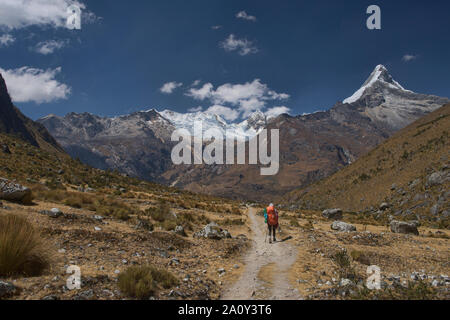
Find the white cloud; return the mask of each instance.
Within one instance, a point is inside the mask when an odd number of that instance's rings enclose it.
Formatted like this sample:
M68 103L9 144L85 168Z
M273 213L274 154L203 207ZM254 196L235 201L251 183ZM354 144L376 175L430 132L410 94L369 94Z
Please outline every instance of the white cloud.
M291 97L285 93L278 93L273 90L269 89L267 85L262 83L259 79L252 80L254 81L241 84L231 84L229 83L219 86L216 90L211 83L206 83L200 88L193 88L189 89L186 95L201 101L208 100L215 106L227 106L236 108L238 114L242 113L244 118L256 110L261 110L265 108L268 101L285 100Z
M174 92L174 90L182 86L183 84L184 83L172 82L167 82L169 83L165 83L160 89L161 92L165 94L170 94Z
M240 101L239 110L243 113L243 117L246 118L247 117L255 111L264 109L267 103L263 100L255 97L247 100L242 100Z
M34 25L41 26L65 27L68 15L67 10L70 5L74 4L79 6L82 11L82 23L86 22L88 23L95 20L95 15L91 12L86 11L86 7L82 2L75 0L0 0L0 25L9 29L18 29Z
M69 41L61 40L47 40L49 41L44 41L37 44L35 50L37 52L44 55L52 54L55 51L63 48L68 42Z
M56 75L61 72L61 67L51 70L52 69L45 70L28 67L22 67L17 69L5 70L0 68L0 72L5 80L11 97L14 102L35 102L39 104L47 102L51 102L62 99L67 99L69 94L71 93L71 88L55 79Z
M0 38L0 47L6 47L10 45L15 42L15 38L10 34L3 34Z
M256 20L257 20L255 16L248 15L246 11L242 11L236 14L236 18L243 19L249 21L256 22Z
M189 112L194 113L199 112L203 110L203 107L201 106L197 106L199 107L195 107L188 109Z
M220 47L230 52L233 51L238 51L238 52L241 56L245 56L249 54L254 54L258 52L258 48L250 41L246 39L240 39L236 38L234 34L230 34L229 37L222 42L220 43Z
M417 59L418 56L416 55L407 54L402 57L402 61L407 62Z
M285 106L278 106L268 109L265 113L267 119L275 118L282 114L290 114L288 113L292 110L291 109Z
M206 100L204 99L209 98L212 96L213 86L211 83L207 83L202 86L200 89L192 88L185 94L197 100Z
M207 109L206 112L218 115L224 118L225 120L232 121L236 120L239 116L240 114L238 111L228 107L218 105L214 105Z
M196 80L192 83L191 87L197 87L199 84L200 86L201 80Z
M222 29L222 26L220 25L214 25L216 26L212 26L211 29L213 30L217 30Z

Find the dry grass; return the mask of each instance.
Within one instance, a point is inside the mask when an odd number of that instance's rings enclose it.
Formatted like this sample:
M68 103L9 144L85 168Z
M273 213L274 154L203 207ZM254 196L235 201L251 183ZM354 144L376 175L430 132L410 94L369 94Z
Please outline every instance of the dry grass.
M409 281L406 286L402 286L398 285L394 288L388 288L380 290L370 290L366 288L359 290L353 294L352 298L359 300L417 300L430 300L437 299L436 290L427 283L423 281L413 282Z
M25 218L14 215L0 215L0 276L24 275L29 276L39 276L49 264L48 258L41 238L38 232Z
M363 252L361 251L356 250L352 250L350 254L350 255L354 261L356 261L360 263L368 266L371 265L369 257Z
M448 164L450 113L450 105L447 105L402 130L351 165L331 176L303 190L297 190L287 195L285 199L304 208L321 210L331 208L340 208L347 212L363 212L376 211L382 202L387 202L392 205L391 214L398 210L404 210L411 209L415 213L430 219L429 225L439 228L449 227L450 220L442 218L440 222L433 222L434 218L430 213L430 209L449 187L449 182L436 186L427 186L426 180L431 173L442 169ZM428 201L414 200L416 194L428 193ZM371 217L366 216L367 223L384 224ZM447 199L441 208L449 207ZM413 181L418 181L416 185L411 187Z
M121 291L129 297L139 299L148 299L153 295L161 288L168 289L178 284L178 279L171 273L165 270L159 269L149 265L147 266L134 266L130 267L119 275L118 284Z

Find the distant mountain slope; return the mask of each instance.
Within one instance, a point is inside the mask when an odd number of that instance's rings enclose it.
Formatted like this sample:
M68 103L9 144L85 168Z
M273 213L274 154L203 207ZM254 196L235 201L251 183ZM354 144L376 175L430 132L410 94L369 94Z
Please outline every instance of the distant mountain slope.
M87 164L100 169L114 169L134 177L159 182L161 173L168 169L172 164L170 156L172 143L170 141L171 134L175 127L167 120L154 110L139 112L124 116L112 118L106 118L86 113L81 114L71 113L63 117L51 115L38 120L46 127L72 157L77 158Z
M307 115L292 117L288 115L282 115L269 121L267 129L280 129L280 170L278 176L262 177L258 166L193 166L173 168L163 175L170 181L175 181L175 186L198 192L207 192L231 197L267 201L274 200L292 190L305 187L332 174L355 161L401 128L448 103L450 99L414 93L405 89L393 79L384 66L378 65L360 89L344 103L338 103L330 110Z
M26 141L35 146L48 150L53 150L59 152L63 152L63 150L43 125L33 121L22 114L19 109L14 106L9 95L6 84L0 73L0 133L4 133L16 136Z
M45 126L72 157L78 158L85 163L100 169L116 169L131 176L168 184L173 183L162 175L172 168L171 150L174 145L171 141L171 135L175 129L186 129L193 135L195 121L203 121L203 132L210 128L218 128L222 133L231 132L235 137L245 140L247 136L252 137L256 135L266 126L266 118L263 113L257 112L251 115L248 120L238 124L231 124L227 122L218 115L205 112L182 114L167 110L159 112L154 109L112 118L98 116L88 113L79 114L71 113L63 117L52 115L37 120Z
M218 115L202 112L184 114L168 111L159 112L152 110L114 118L103 118L89 114L69 114L64 117L49 116L39 120L55 137L68 153L97 168L117 169L130 175L167 184L193 191L242 199L265 200L280 197L293 190L305 187L332 174L355 161L397 131L416 120L450 102L447 98L414 93L405 89L393 79L384 66L378 65L362 87L351 97L327 111L295 117L283 115L268 120L262 112L257 112L241 123L229 123ZM280 170L278 176L262 177L258 166L227 166L217 165L173 166L170 156L173 145L170 140L173 130L179 128L188 129L192 133L195 120L203 120L203 130L216 127L223 132L230 130L237 136L243 138L257 136L263 128L280 129Z
M335 207L339 207L345 210L357 212L371 209L378 210L379 205L383 202L389 203L394 213L408 216L423 215L433 219L447 219L450 215L450 141L449 137L450 121L450 103L431 114L424 117L397 133L391 138L348 167L327 178L305 189L294 191L285 197L285 201L303 208L321 209Z

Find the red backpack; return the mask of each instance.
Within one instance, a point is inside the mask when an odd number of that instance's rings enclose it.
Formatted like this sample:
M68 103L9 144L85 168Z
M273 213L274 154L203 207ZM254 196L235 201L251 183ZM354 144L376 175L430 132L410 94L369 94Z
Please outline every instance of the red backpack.
M272 226L277 226L278 224L278 216L276 212L274 207L268 207L267 210L267 220L269 225Z

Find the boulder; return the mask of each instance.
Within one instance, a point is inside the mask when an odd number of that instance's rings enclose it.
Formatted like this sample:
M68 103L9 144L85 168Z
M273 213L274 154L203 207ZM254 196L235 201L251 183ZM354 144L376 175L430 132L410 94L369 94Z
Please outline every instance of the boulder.
M343 213L341 209L326 209L328 210L324 210L322 214L323 216L324 217L331 220L338 220L342 219L343 215Z
M7 154L11 154L11 152L8 146L9 145L3 144L1 147L1 148L3 152L3 153Z
M231 234L226 230L221 229L215 222L211 222L211 223L207 225L200 231L194 234L194 237L199 238L205 238L210 239L219 240L227 238L231 238Z
M439 171L432 174L428 177L427 182L428 186L433 186L440 185L449 180L449 177L447 173L443 171Z
M40 211L41 214L46 215L52 218L58 218L63 215L63 212L58 208L52 208L50 211L46 210L44 210Z
M432 208L431 206L430 213L435 216L439 214L440 208L441 207L437 204L435 204Z
M395 233L410 234L419 235L419 232L417 228L417 222L405 222L393 220L390 224L391 231Z
M383 211L388 210L390 207L391 206L387 203L382 203L380 206L380 210Z
M13 284L8 282L2 281L0 279L0 299L2 299L10 297L16 293L17 289Z
M0 178L0 200L3 200L19 202L27 204L32 202L32 195L30 189L19 184L15 183L3 178Z
M186 237L187 235L183 227L184 226L177 226L174 231L177 234L181 236Z
M336 231L347 232L353 232L357 230L356 227L350 224L343 222L339 221L335 221L331 226L331 229Z

